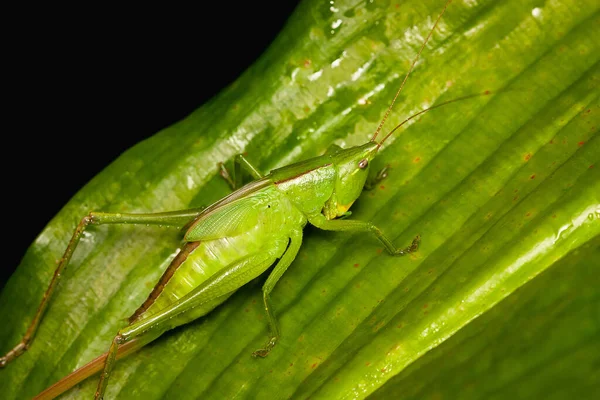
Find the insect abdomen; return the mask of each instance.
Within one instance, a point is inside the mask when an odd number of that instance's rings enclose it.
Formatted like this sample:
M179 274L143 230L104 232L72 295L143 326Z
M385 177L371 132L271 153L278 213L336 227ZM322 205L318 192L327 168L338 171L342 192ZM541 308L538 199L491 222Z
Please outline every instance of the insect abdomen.
M186 295L206 281L212 275L247 256L263 251L264 247L275 240L288 237L291 230L301 228L306 222L305 218L274 185L252 195L250 199L243 199L253 206L246 206L253 215L253 223L251 227L239 234L208 240L200 240L196 248L192 250L168 281L154 302L140 318L152 315L169 306ZM198 306L180 318L176 318L172 325L177 326L206 314L228 298L234 292L230 292L218 297L211 301ZM208 217L204 222L209 227L212 222ZM231 233L231 223L224 229ZM210 235L216 234L214 228L210 227ZM239 205L231 204L230 207L239 207ZM201 233L201 229L195 228L197 232ZM217 218L221 214L214 213Z

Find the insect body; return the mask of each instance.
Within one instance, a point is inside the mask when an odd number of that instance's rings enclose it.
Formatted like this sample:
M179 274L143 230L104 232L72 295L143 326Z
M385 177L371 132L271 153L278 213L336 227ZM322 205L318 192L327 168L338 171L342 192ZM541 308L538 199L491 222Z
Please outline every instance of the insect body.
M392 254L405 254L416 249L418 239L407 249L398 249L372 224L365 222L333 219L344 214L360 193L368 175L368 162L377 154L377 142L343 151L336 146L323 156L276 170L243 187L221 201L199 213L190 225L184 237L183 257L175 259L145 304L135 313L130 326L123 331L117 339L118 344L153 330L164 331L188 322L206 314L232 294L235 290L261 274L279 259L263 288L265 308L269 319L271 335L265 348L255 351L254 356L265 356L276 343L279 333L269 300L269 293L295 257L301 244L303 227L308 222L323 229L373 232ZM177 275L170 273L177 267Z
M118 332L105 359L105 365L96 397L102 398L113 365L120 348L122 352L130 351L149 343L166 331L201 317L223 302L236 290L258 276L275 263L275 267L263 286L264 305L269 321L270 335L265 347L254 352L254 356L265 357L279 339L279 329L273 311L269 296L279 279L294 259L301 245L303 227L309 222L319 228L327 230L372 232L392 255L402 255L417 250L419 238L415 238L410 247L399 249L375 226L369 222L335 219L344 215L360 194L368 176L370 162L376 155L380 145L375 141L345 150L332 145L325 155L275 170L263 177L257 175L256 169L240 155L236 159L236 178L241 176L239 165L244 167L258 178L206 209L154 214L118 214L92 213L84 218L76 230L54 277L66 266L86 226L93 224L139 223L177 226L188 220L183 246L145 302L130 318L130 325ZM22 342L1 359L5 365L24 351L47 303L44 300L30 329ZM71 374L69 384L75 384L97 370L104 358L100 358L85 370ZM57 393L51 387L49 391L38 398L51 398ZM56 284L56 277L49 288L45 299L49 298Z
M324 155L274 170L264 176L240 154L234 161L234 181L223 167L222 174L236 191L207 208L151 214L124 214L92 213L82 219L77 227L31 324L21 342L0 359L0 366L4 366L24 352L30 344L61 275L68 263L87 226L107 224L151 224L167 226L185 227L184 241L180 250L146 300L129 319L129 325L117 333L107 353L71 374L39 395L39 399L53 398L85 378L102 369L95 398L103 398L116 358L126 355L152 341L166 331L194 320L208 313L228 298L236 290L274 266L263 287L263 297L270 333L266 345L252 354L257 357L265 357L277 343L280 333L270 299L270 293L296 256L302 242L302 229L308 223L324 230L370 233L381 242L391 255L403 255L417 250L420 238L416 237L408 247L398 248L373 223L339 218L348 215L348 210L360 195L368 179L371 162L391 132L380 141L376 141L381 124L372 139L365 144L347 149L332 145ZM249 172L256 180L241 187L242 168ZM408 77L417 60L418 54L406 76Z

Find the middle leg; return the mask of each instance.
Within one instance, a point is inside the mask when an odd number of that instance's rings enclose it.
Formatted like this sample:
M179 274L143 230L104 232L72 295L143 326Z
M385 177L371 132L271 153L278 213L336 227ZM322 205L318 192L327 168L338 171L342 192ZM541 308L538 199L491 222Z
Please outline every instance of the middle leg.
M252 355L255 357L266 357L278 340L280 336L280 330L271 303L270 294L278 281L296 257L301 246L302 242L302 230L294 230L290 236L290 242L288 248L271 273L263 286L263 298L265 310L268 318L270 334L269 339L265 347L257 350Z

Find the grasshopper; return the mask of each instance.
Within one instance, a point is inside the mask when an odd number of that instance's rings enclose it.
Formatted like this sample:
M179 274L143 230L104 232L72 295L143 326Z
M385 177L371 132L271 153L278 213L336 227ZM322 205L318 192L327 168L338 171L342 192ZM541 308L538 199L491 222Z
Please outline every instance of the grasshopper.
M5 366L28 349L59 281L86 229L89 225L132 224L184 227L183 245L145 301L128 319L129 325L119 331L112 341L108 352L72 373L36 397L40 399L53 398L84 379L102 369L94 399L103 398L116 359L127 355L153 341L167 331L206 315L240 288L275 265L262 288L264 305L269 327L269 336L265 346L252 353L253 357L266 357L280 339L280 332L269 294L295 258L302 244L303 229L307 223L324 230L369 233L379 240L391 255L400 256L416 251L420 241L418 234L407 247L398 247L376 226L369 222L341 218L349 215L349 209L365 188L386 177L386 170L381 171L369 182L370 165L384 142L403 124L423 113L446 104L475 96L471 95L441 103L414 114L377 141L378 136L398 96L451 0L448 0L418 52L375 133L366 144L345 149L332 144L324 155L276 169L265 176L242 155L235 156L232 175L221 163L220 173L234 191L228 196L205 208L149 214L132 214L91 212L80 221L57 267L36 314L21 341L0 359L0 368ZM256 179L242 187L242 169Z

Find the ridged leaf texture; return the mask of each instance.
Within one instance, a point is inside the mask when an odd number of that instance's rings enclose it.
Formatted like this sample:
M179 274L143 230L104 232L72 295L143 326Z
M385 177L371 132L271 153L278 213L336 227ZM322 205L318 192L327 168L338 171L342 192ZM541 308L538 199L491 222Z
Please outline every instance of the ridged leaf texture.
M420 251L407 257L390 257L370 235L324 232L308 227L300 253L273 293L273 303L281 323L282 340L266 359L253 359L250 354L265 343L267 328L261 302L260 279L244 287L210 315L168 333L117 365L106 398L133 399L287 399L401 398L406 399L591 398L599 383L600 288L600 167L599 108L600 4L596 0L455 1L451 3L397 102L384 131L421 109L459 96L491 90L492 94L442 107L414 120L387 141L372 167L390 166L389 177L374 190L363 194L353 208L351 218L375 222L399 245L407 245L417 233L423 237ZM183 120L130 149L84 187L47 226L30 248L0 296L0 352L10 349L24 333L78 220L91 210L119 212L167 211L209 204L228 193L228 186L218 175L217 164L243 152L264 171L323 153L329 143L350 146L366 142L375 130L409 66L443 6L442 0L392 2L307 0L300 5L272 46L236 83ZM106 226L90 229L76 252L30 350L0 373L2 399L26 399L108 349L111 338L151 291L182 237L178 231L166 228ZM90 378L63 396L67 399L92 398L98 378Z

